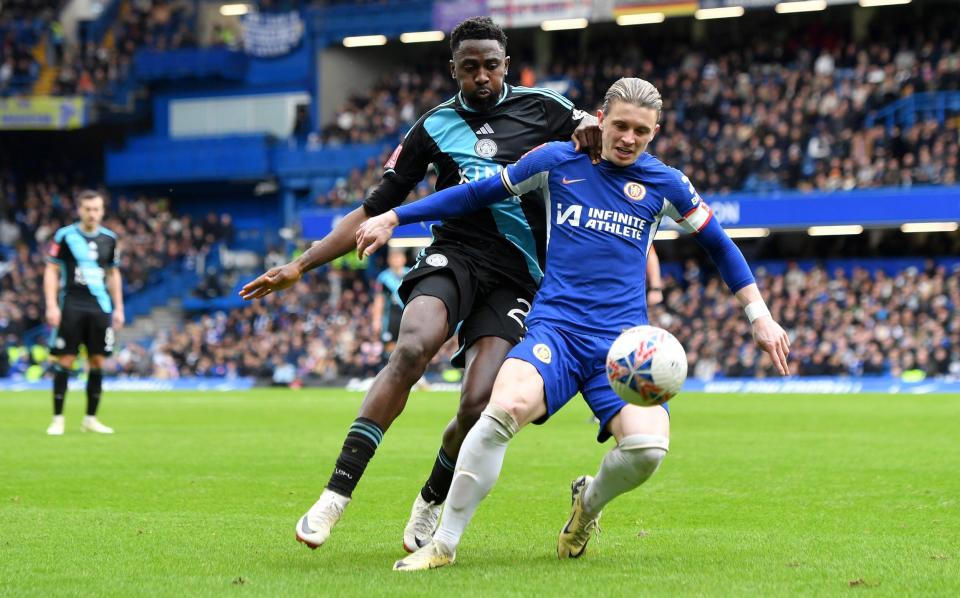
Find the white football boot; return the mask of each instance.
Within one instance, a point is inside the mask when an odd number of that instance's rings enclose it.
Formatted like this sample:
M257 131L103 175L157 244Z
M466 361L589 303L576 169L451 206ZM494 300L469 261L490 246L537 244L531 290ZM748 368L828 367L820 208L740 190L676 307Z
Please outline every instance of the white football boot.
M56 436L60 436L64 434L65 429L64 416L60 415L58 416L54 416L52 421L46 431L47 435Z
M403 532L403 546L408 553L412 553L424 546L431 540L433 534L437 527L442 510L442 504L425 501L419 493L412 507L410 517Z
M85 416L80 429L84 432L88 432L100 434L113 434L115 430L103 424L94 416Z
M557 552L558 558L578 558L584 554L588 542L595 529L599 534L599 521L601 513L591 514L584 509L583 499L586 489L593 480L592 476L580 476L571 483L572 500L571 515L565 526L561 529L558 539Z
M456 557L455 551L449 549L432 539L429 543L412 554L398 561L394 564L393 569L397 571L412 571L434 569L453 564Z
M297 540L312 549L316 549L326 541L351 499L340 495L328 489L324 489L319 499L298 522L296 529L296 536Z

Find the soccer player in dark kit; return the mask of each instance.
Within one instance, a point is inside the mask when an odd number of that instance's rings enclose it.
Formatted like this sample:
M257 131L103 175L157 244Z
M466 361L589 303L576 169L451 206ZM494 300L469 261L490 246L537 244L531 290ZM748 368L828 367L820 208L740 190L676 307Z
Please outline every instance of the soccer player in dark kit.
M87 386L87 410L81 429L86 432L112 434L113 430L100 422L96 416L102 392L104 358L112 354L115 340L115 331L124 325L124 315L121 277L118 268L117 235L101 225L104 214L104 198L97 191L83 191L77 196L78 222L62 228L55 233L47 258L48 262L44 274L44 292L46 304L46 320L53 329L51 337L51 354L55 356L53 393L54 417L46 432L50 435L62 435L65 429L63 411L69 375L81 344L86 347L89 363Z
M489 400L494 378L505 356L524 334L524 320L541 279L546 232L543 197L537 192L512 197L464 217L448 219L433 228L434 241L421 254L398 291L405 303L396 347L368 393L346 437L334 470L319 500L297 521L296 536L313 549L326 542L390 424L404 409L410 390L444 342L459 330L460 350L453 363L465 367L459 410L444 431L432 472L415 500L403 536L404 547L411 552L430 539L449 489L461 443ZM413 125L386 164L383 179L361 207L348 214L331 233L295 261L267 272L241 289L243 298L254 299L292 286L304 273L349 251L355 246L355 232L364 221L400 205L433 164L437 171L438 190L492 176L536 146L548 142L575 139L577 147L599 152L599 132L594 118L575 108L569 100L550 90L507 85L504 80L510 64L504 32L488 17L473 17L459 24L451 34L450 76L457 81L460 93L428 111Z

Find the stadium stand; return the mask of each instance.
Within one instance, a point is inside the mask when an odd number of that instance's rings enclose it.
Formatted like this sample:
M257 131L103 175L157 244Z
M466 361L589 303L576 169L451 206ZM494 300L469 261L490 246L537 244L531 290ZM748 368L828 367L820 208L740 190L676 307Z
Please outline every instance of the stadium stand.
M595 109L606 86L619 75L644 75L660 88L666 101L663 130L650 152L687 172L706 198L737 191L772 195L780 191L827 192L861 188L955 185L960 174L960 53L952 26L960 15L954 5L944 5L945 13L925 13L866 29L864 41L853 44L840 26L802 19L780 30L785 39L770 39L760 27L747 28L732 47L721 35L663 46L653 29L638 37L628 29L589 38L589 47L555 42L547 65L513 63L512 83L544 85L562 92L584 109ZM782 261L765 263L758 279L771 298L771 309L790 331L800 376L863 376L921 371L928 376L960 375L960 321L952 314L959 301L960 271L952 264L870 262L855 270L836 269L821 261L792 264ZM164 378L252 376L279 384L331 381L373 375L386 357L366 318L376 266L337 265L309 277L287 293L221 312L207 303L201 315L156 338L127 343L116 356L114 375ZM169 172L162 181L181 184L270 176L310 178L308 200L300 206L343 209L357 205L379 180L388 152L371 159L386 140L392 145L419 115L454 93L442 62L417 69L406 66L386 75L365 91L353 93L328 122L312 131L316 152L304 151L294 142L285 147L263 133L175 139L163 133L127 139L126 149L151 150L108 157L107 179L116 186L149 183L139 175ZM6 255L0 280L0 334L16 349L11 371L18 375L40 355L20 341L42 323L40 280L43 241L71 216L72 181L48 180L17 186L7 176L3 181L7 209L0 219L0 243ZM117 17L104 26L109 35L88 35L80 46L64 48L54 93L94 95L136 75L135 58L144 49L157 55L196 47L191 3L174 0L120 1ZM680 274L666 276L666 302L655 314L687 346L695 377L770 376L770 363L759 359L745 336L749 331L715 279L688 262ZM176 263L195 270L195 258L228 237L230 226L180 215L150 193L118 199L106 225L119 228L127 241L122 265L128 292L148 290L158 273ZM52 24L50 11L6 13L1 23L0 89L15 89L5 72L25 74L38 66L30 48ZM195 295L202 302L234 295L239 273L219 270L206 274ZM224 30L203 43L234 49L240 44ZM184 159L161 165L174 147L193 151ZM893 109L926 97L934 108ZM291 135L301 141L310 125L305 115ZM413 192L417 198L431 192L435 181L430 177ZM266 3L261 8L283 12L298 3ZM696 322L690 329L674 329L680 315ZM336 17L338 3L316 2ZM440 359L431 368L434 375L446 367ZM252 161L231 153L246 149Z

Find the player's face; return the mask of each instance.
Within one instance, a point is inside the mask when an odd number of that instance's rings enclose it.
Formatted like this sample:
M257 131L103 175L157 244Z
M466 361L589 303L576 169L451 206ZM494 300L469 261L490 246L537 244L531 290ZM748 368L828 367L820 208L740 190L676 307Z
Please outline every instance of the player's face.
M493 106L498 100L503 87L503 80L509 66L510 58L505 55L505 51L496 40L466 40L460 43L450 62L451 75L458 81L459 87L467 103L473 108L483 110Z
M602 157L618 166L628 166L633 164L645 150L650 141L654 138L659 129L657 110L647 107L643 107L620 101L615 101L609 106L608 113L598 112L598 118L600 122L602 145Z
M104 215L104 203L101 197L86 199L81 201L78 209L79 217L84 228L90 230L100 225Z

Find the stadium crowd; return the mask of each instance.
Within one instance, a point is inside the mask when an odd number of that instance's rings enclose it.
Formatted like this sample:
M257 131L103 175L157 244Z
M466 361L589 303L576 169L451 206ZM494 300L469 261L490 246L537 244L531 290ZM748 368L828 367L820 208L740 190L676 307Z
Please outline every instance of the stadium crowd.
M6 0L0 4L0 97L27 91L39 73L40 65L33 53L33 46L39 42L51 20L54 10L59 4L59 0Z
M770 274L760 267L756 276L775 320L782 324L792 340L790 360L795 374L802 376L841 376L902 375L920 370L923 376L960 376L960 267L935 266L931 259L924 268L907 267L891 275L857 266L850 274L840 269L830 272L819 266L805 272L792 262L783 274ZM776 377L776 372L768 356L757 351L752 340L750 326L718 277L705 275L695 261L686 262L681 281L667 277L664 305L654 308L652 321L672 331L686 348L691 368L690 375L704 380L716 377Z
M558 47L551 67L542 73L529 66L514 69L523 85L545 85L561 91L582 108L594 110L610 82L621 76L643 76L658 86L665 100L663 127L650 152L687 173L705 195L736 191L825 190L955 183L960 179L960 118L955 115L944 122L922 117L913 126L885 128L883 121L868 127L865 120L873 111L918 92L960 92L960 51L949 18L871 31L865 43L854 43L815 24L796 33L783 45L760 30L747 40L738 40L737 49L724 51L721 39L701 48L680 44L646 48L652 41L634 38L593 39L586 60L578 47ZM450 95L449 78L438 76L443 69L436 69L433 76L404 72L392 73L366 93L354 94L322 133L326 141L356 142L395 137L427 109Z
M404 70L384 76L369 90L353 94L338 111L334 120L321 129L321 139L327 143L365 143L386 138L393 138L413 124L420 115L450 97L457 90L444 69L432 68L422 72Z

